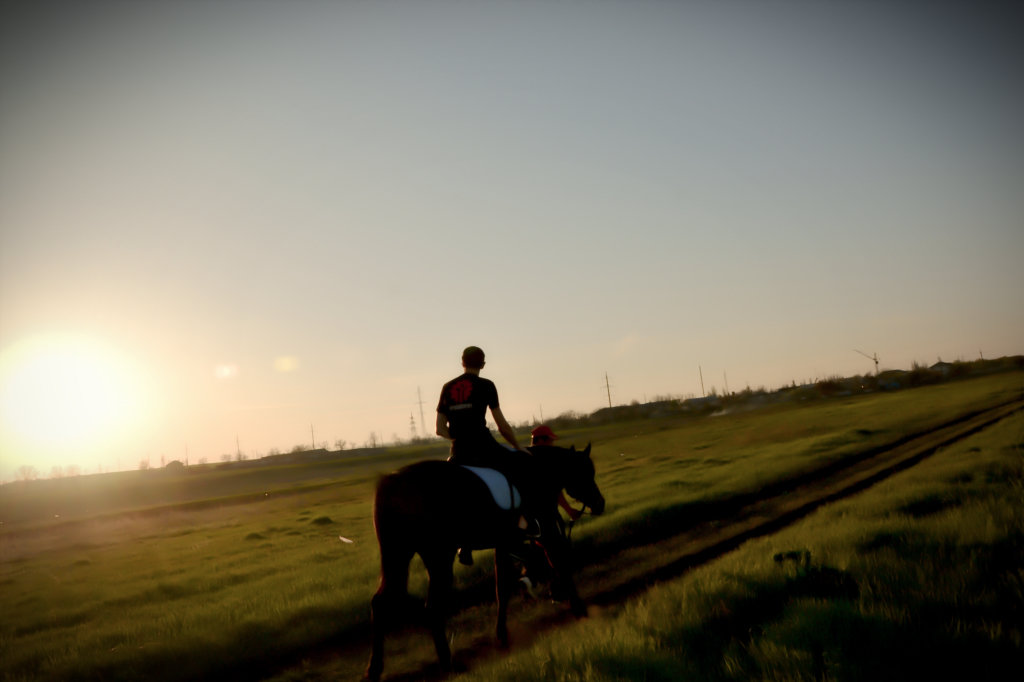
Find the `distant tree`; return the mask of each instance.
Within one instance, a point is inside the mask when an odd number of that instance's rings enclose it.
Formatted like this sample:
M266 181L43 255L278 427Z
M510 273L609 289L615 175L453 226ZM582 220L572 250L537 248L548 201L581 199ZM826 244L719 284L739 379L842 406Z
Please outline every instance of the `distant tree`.
M208 458L204 456L199 458L199 463L200 465L204 465L208 463Z
M276 456L280 454L281 454L279 449L277 448L272 448L268 451L267 456Z
M73 477L81 475L81 471L79 465L68 465L65 469L65 475L69 477Z
M339 439L335 441L335 445L338 450L344 450L345 447L347 443L348 442L344 439Z
M185 471L185 465L179 460L173 460L167 463L164 467L166 471L179 473Z
M227 453L220 455L220 461L226 463L231 461L232 459L232 455L228 453Z
M59 479L63 477L64 473L62 467L59 465L54 465L51 469L49 478L54 479Z
M149 469L150 465L149 458L141 459L138 467L140 471L144 471Z
M298 453L306 451L306 448L304 444L297 444L289 451L292 453Z

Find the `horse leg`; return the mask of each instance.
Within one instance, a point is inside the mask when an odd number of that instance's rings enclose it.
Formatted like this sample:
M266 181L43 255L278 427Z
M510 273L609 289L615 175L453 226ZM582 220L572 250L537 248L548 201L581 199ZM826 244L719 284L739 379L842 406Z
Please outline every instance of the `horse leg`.
M570 609L574 616L578 618L586 617L587 613L586 605L578 593L571 575L559 575L558 578L560 591L568 601Z
M511 589L512 567L511 557L505 548L495 548L495 583L497 607L496 638L501 648L509 648L509 639L507 625L507 612Z
M409 565L413 553L409 551L386 551L381 547L381 574L378 588L371 601L371 615L372 649L371 658L365 673L365 679L375 682L379 682L383 669L383 644L385 636L396 620L398 613L405 604L407 595Z
M553 594L567 601L571 611L575 617L580 618L586 616L586 606L578 593L573 580L573 558L569 544L558 532L547 532L545 550L552 573L552 588Z
M425 555L420 552L429 577L429 581L426 611L428 622L441 668L445 672L452 671L451 653L446 634L446 621L453 581L453 572L454 551L435 551Z

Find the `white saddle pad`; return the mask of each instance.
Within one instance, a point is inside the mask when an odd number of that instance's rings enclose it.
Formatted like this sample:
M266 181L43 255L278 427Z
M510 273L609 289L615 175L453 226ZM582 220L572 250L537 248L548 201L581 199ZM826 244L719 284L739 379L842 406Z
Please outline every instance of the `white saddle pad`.
M464 468L474 473L487 484L494 499L499 508L506 510L518 509L521 504L521 497L517 488L509 483L506 477L495 469L470 466L464 466Z

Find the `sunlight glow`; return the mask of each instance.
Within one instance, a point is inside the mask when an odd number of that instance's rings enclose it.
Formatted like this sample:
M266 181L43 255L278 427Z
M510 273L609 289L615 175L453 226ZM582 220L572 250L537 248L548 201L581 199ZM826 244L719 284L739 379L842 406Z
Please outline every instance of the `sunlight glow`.
M28 339L14 345L0 354L0 421L4 435L4 450L16 447L32 451L4 454L26 456L62 451L69 460L75 459L76 453L92 449L134 427L141 416L138 382L126 359L97 341L77 335L54 335Z
M282 356L275 359L274 364L274 369L279 372L284 373L295 371L299 368L299 362L297 358L292 356Z
M231 364L219 364L214 369L214 374L215 378L223 380L233 378L238 375L239 371L237 365Z

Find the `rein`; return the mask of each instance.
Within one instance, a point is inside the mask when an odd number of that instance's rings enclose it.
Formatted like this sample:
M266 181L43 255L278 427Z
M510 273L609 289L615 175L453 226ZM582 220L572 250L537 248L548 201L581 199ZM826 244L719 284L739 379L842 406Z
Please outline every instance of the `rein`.
M577 519L575 519L571 518L565 523L566 529L564 535L567 541L571 541L572 530ZM580 516L578 517L580 518L586 513L587 507L586 503L582 503L579 512Z

